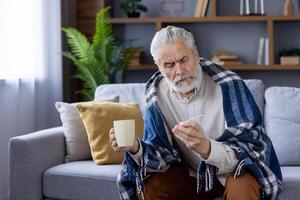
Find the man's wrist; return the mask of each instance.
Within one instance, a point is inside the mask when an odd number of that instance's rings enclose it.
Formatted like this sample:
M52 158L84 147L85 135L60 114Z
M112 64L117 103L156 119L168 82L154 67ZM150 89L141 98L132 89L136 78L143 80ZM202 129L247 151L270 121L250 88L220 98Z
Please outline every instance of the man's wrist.
M211 143L209 139L207 138L203 138L203 140L202 144L203 144L200 152L199 153L201 157L201 158L206 159L209 157L211 149Z
M139 145L140 147L138 139L136 138L134 142L134 143L133 147L128 151L132 154L136 154L139 150Z

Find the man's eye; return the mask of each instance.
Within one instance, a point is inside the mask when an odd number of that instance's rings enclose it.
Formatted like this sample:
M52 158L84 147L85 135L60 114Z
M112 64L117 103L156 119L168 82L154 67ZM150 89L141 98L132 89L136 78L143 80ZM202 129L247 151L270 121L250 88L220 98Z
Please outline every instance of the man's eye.
M172 63L168 63L170 64L165 64L165 68L171 68L175 65Z
M185 63L187 60L187 58L184 58L180 60L180 63Z

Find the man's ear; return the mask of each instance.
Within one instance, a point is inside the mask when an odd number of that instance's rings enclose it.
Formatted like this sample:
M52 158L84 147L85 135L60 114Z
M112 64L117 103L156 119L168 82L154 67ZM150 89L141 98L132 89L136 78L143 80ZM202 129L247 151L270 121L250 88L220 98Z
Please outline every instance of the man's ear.
M200 62L200 58L198 50L196 46L194 46L193 51L193 53L195 57L198 61L199 62Z
M157 67L159 71L160 69L160 61L155 60L154 63Z
M162 74L165 78L165 75L162 69L161 68L159 59L158 62L156 59L154 62L157 66L158 70L161 72L161 76Z

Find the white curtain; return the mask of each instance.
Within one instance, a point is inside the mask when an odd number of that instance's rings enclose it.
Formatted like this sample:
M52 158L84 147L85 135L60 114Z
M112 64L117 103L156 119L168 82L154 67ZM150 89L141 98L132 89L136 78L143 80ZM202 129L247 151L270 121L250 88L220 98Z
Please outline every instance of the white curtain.
M6 199L8 192L8 142L11 137L24 134L42 129L59 125L59 117L54 106L54 101L61 101L62 97L62 72L61 49L61 27L60 0L0 0L0 200Z

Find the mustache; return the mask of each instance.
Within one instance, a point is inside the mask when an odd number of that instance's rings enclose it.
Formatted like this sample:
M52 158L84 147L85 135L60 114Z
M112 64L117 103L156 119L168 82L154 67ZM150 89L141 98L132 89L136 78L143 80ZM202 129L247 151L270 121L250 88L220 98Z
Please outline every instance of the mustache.
M174 80L172 81L175 85L176 84L179 82L188 78L190 78L194 79L196 76L192 74L186 74L182 76L176 76Z

